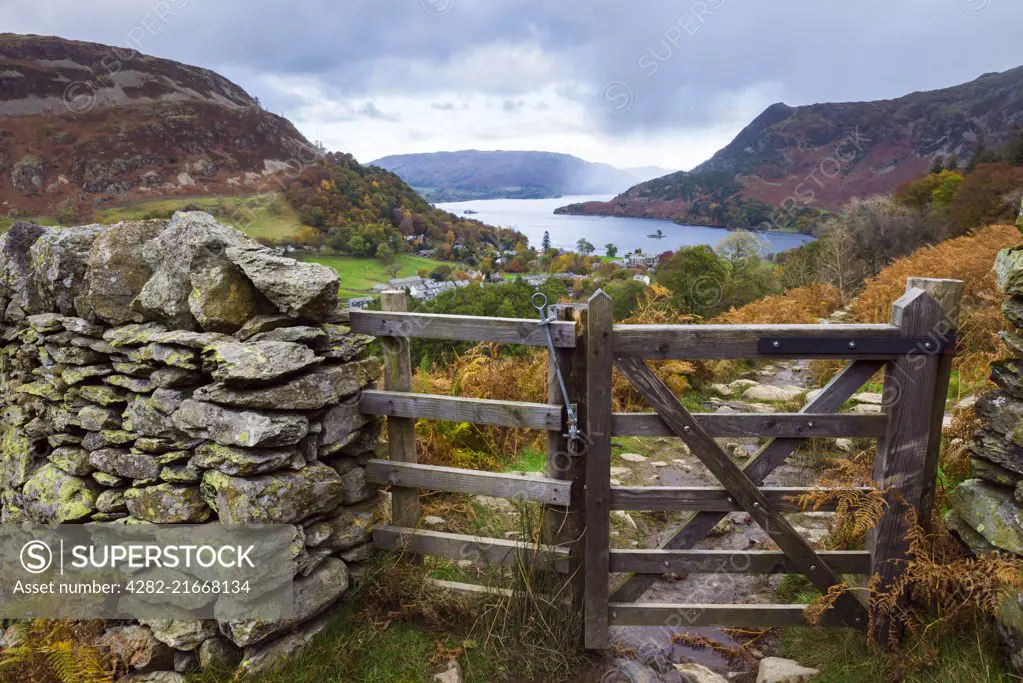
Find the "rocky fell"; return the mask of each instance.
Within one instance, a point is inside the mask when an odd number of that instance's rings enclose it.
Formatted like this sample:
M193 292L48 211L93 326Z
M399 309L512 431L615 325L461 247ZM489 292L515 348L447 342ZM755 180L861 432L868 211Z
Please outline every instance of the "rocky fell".
M288 120L261 109L259 103L239 86L211 71L110 46L47 37L0 34L0 214L53 215L64 209L79 210L86 206L176 195L235 194L282 189L272 176L286 163L312 158L313 147Z
M853 197L892 192L902 182L925 175L936 157L956 155L962 164L974 154L981 139L991 148L1006 144L1016 127L1023 125L1023 67L1000 73L986 74L971 82L937 91L913 93L897 99L871 102L830 103L793 107L780 103L771 106L745 128L730 144L690 172L680 172L639 184L608 202L592 202L565 207L558 212L603 215L620 215L674 219L684 223L741 227L804 227L799 220L818 210L837 209Z

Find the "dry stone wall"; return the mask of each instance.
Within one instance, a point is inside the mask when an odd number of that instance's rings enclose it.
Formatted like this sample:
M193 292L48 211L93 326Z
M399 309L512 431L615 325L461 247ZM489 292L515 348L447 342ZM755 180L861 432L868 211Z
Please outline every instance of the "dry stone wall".
M950 493L950 510L946 517L946 524L977 554L998 551L1023 558L1023 246L1000 251L994 268L999 291L1008 297L1002 305L1002 313L1016 329L1001 334L1014 359L992 363L991 379L1000 389L981 396L975 406L981 424L970 446L973 464L973 478L964 482ZM1015 669L1023 672L1023 595L1016 594L1006 601L1001 609L999 629Z
M252 672L299 645L324 625L324 611L339 600L349 585L349 566L370 558L369 533L377 493L365 480L364 465L378 444L379 424L358 414L356 392L377 380L380 362L370 354L373 338L352 333L336 310L339 282L333 270L283 257L201 212L182 212L170 219L56 229L18 222L0 240L0 307L3 343L0 360L2 522L8 523L280 523L301 526L306 544L297 561L294 617L284 621L158 621L112 628L103 640L141 675L245 658L242 666Z

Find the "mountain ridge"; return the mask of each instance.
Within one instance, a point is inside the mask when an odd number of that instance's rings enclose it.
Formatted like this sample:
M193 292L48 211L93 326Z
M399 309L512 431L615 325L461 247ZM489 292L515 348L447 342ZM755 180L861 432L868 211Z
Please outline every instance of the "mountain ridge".
M971 158L982 141L992 147L1006 143L1016 127L1023 126L1023 66L1003 72L990 72L966 83L930 91L917 91L895 99L793 106L778 102L769 106L717 153L688 172L680 172L636 185L608 202L591 202L558 208L559 213L665 218L692 224L752 228L767 224L784 229L805 229L821 211L834 211L854 197L891 192L902 183L925 175L937 157L957 156L961 163Z

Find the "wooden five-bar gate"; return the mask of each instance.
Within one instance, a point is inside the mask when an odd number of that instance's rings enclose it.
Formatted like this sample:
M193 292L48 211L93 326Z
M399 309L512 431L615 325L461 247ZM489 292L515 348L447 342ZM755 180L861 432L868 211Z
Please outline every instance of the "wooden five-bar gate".
M584 644L591 649L608 646L610 626L638 625L695 626L777 626L806 624L803 605L637 603L644 590L663 573L800 573L823 593L844 581L843 575L879 575L881 589L897 577L907 556L910 513L926 521L934 499L942 425L962 282L911 277L904 295L894 303L889 324L749 325L614 325L610 297L599 291L584 305L559 306L554 321L408 313L403 291L384 292L381 312L351 311L352 331L380 336L384 349L384 390L365 391L359 406L364 414L387 416L390 459L369 462L368 478L392 487L392 522L373 531L377 547L510 565L522 551L536 555L536 546L523 541L476 537L420 529L419 489L476 494L543 503L547 508L541 556L548 568L571 575L576 607L584 611ZM817 551L797 533L784 514L797 511L794 500L817 489L764 487L764 479L806 440L814 437L877 438L874 483L889 503L864 551ZM691 413L646 364L651 360L759 359L764 360L807 358L851 361L797 413ZM501 401L411 393L410 338L507 343L554 347L549 362L549 401L544 404ZM414 426L415 418L538 429L548 431L546 476L520 476L417 464ZM719 487L626 487L610 485L611 439L615 436L679 437L720 483ZM659 549L610 549L610 514L616 510L679 511L694 513ZM764 530L779 550L725 551L694 549L723 518L742 510ZM823 624L865 628L870 621L871 599L861 590L846 590L823 615ZM613 413L611 391L613 367L617 367L655 411L648 413ZM874 414L838 413L844 403L870 379L884 369L881 412ZM743 466L736 464L714 440L719 437L769 437L769 441ZM888 630L884 615L877 612L873 624L883 635ZM556 375L560 371L568 397L568 410ZM571 416L578 420L578 435L569 436Z

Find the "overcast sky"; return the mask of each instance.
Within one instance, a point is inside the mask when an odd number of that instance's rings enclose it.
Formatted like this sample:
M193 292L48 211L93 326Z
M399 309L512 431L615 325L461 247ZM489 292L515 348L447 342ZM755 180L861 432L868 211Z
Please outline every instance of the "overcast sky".
M0 0L0 30L53 35L137 48L142 52L210 68L237 82L270 109L291 119L307 136L366 162L388 154L464 149L538 149L563 152L624 167L646 165L685 170L708 158L769 104L876 99L947 86L1023 64L1023 3L1019 0L109 0Z

